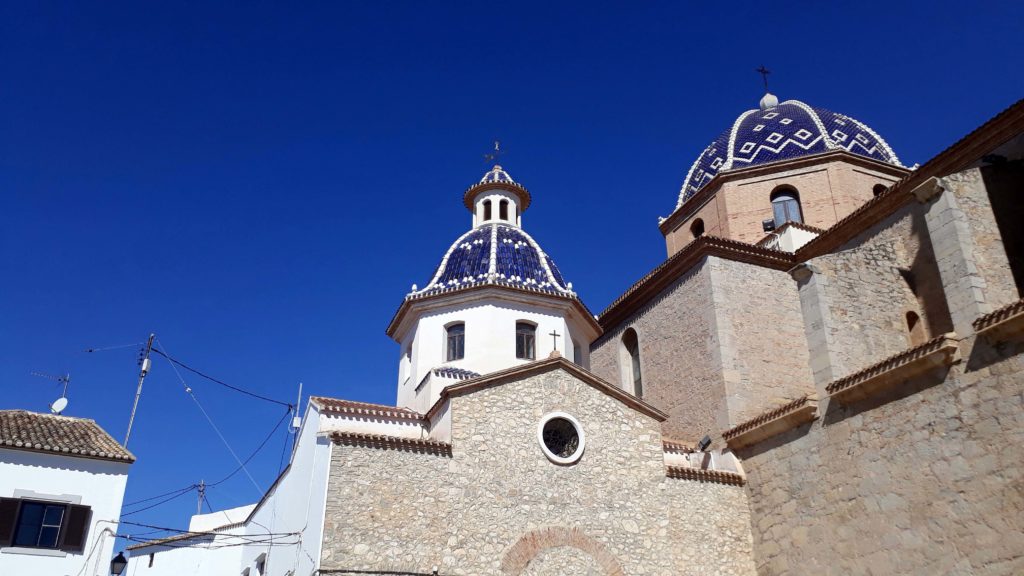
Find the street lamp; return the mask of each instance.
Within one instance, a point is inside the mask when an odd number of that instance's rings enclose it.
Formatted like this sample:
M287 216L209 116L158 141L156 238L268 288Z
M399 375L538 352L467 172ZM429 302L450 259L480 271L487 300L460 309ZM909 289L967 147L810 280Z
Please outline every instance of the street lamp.
M123 553L124 552L119 552L117 556L111 561L110 569L110 573L115 576L120 576L123 572L128 562Z

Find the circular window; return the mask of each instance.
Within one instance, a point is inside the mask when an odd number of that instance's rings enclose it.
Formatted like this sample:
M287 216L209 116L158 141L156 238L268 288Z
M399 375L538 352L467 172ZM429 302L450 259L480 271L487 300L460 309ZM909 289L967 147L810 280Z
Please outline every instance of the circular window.
M585 436L579 422L570 415L560 412L554 412L543 417L538 426L538 440L546 456L552 461L559 464L570 464L576 462L582 455L585 445Z

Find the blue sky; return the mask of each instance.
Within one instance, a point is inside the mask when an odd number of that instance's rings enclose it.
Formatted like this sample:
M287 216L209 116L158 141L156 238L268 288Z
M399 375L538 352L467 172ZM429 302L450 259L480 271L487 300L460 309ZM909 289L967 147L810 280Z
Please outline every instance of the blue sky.
M802 6L756 3L355 3L90 3L13 2L0 5L0 321L0 407L45 410L60 388L30 372L72 373L68 414L94 418L120 440L125 430L137 376L134 347L87 354L84 349L140 342L153 330L167 352L219 379L292 403L300 380L308 393L393 403L398 351L383 330L412 283L425 284L449 244L471 225L460 194L488 168L481 157L498 137L508 152L503 164L535 196L523 224L549 253L595 313L666 255L655 221L671 212L687 168L706 145L762 96L758 64L770 67L772 92L857 117L881 133L907 165L925 161L1023 95L1024 6L1020 3L808 3ZM128 486L128 502L228 474L236 464L165 361L154 357L130 447L138 457ZM281 409L182 374L240 457L254 450L278 420ZM189 495L130 517L137 522L183 527L196 502ZM261 494L241 473L208 493L214 508L254 502ZM280 431L249 467L264 490L277 474L286 436Z

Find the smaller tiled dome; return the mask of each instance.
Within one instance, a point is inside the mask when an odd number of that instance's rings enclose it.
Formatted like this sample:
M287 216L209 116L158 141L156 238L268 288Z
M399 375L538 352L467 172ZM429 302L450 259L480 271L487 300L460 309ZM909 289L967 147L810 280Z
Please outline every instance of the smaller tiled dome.
M554 262L527 233L517 227L506 224L490 223L476 227L457 239L446 253L430 282L422 289L414 289L408 296L419 296L484 284L506 285L566 296L574 295L570 285L565 282Z
M494 165L492 169L486 172L479 182L479 184L501 182L506 183L517 184L508 173L499 165Z
M866 125L853 118L821 108L815 108L796 100L789 100L779 103L775 95L767 94L761 101L759 109L750 110L740 115L729 130L725 131L708 146L691 166L678 197L677 208L696 193L721 172L837 150L841 150L902 167L896 155L883 138Z

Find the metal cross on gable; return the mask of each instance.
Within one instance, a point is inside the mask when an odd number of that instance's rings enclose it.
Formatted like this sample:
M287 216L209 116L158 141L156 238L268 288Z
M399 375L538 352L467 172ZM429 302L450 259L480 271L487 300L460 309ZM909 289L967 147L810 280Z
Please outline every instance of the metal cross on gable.
M553 338L553 350L557 350L557 339L562 335L558 334L554 329L550 334Z
M487 162L497 164L499 159L504 153L500 148L500 141L495 139L494 143L494 147L493 151L489 153L484 155L484 157Z
M771 72L763 64L758 68L754 70L761 74L763 78L766 93L768 90L768 76Z

